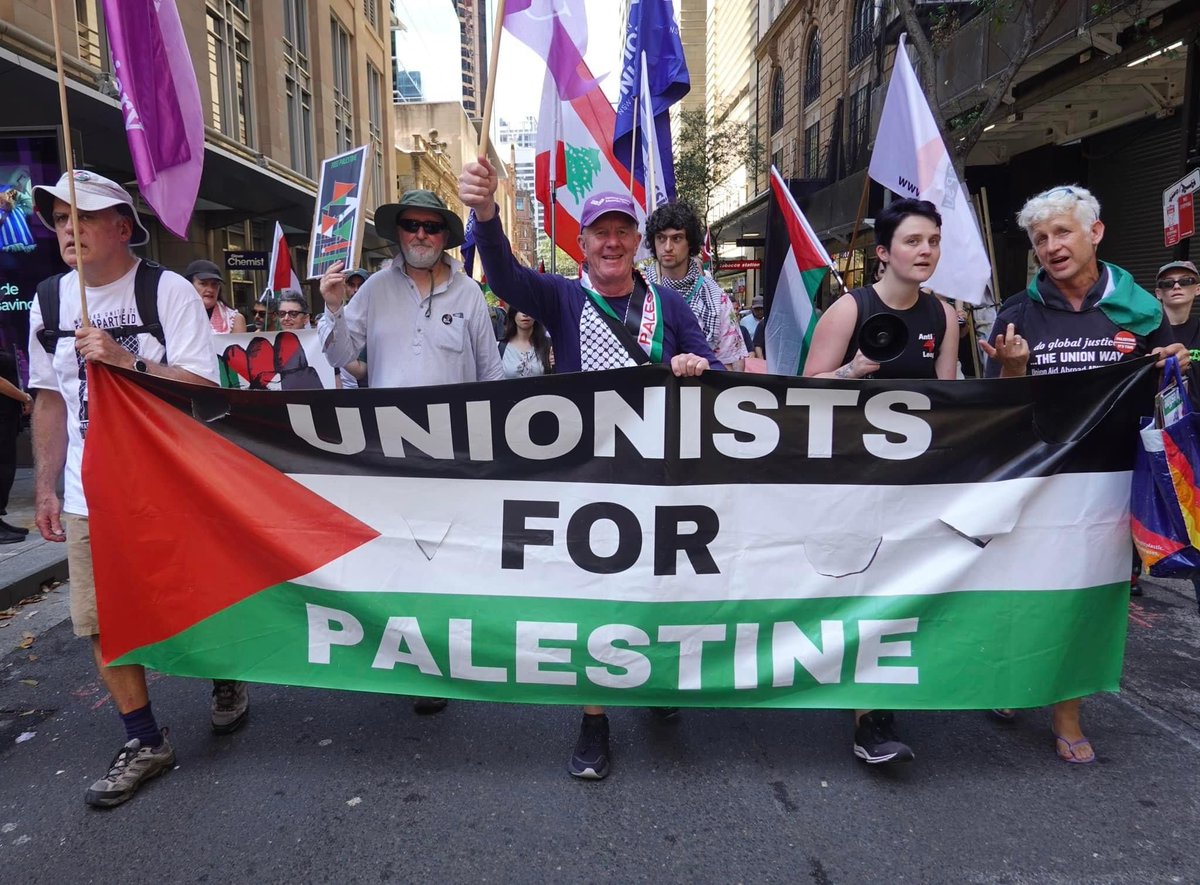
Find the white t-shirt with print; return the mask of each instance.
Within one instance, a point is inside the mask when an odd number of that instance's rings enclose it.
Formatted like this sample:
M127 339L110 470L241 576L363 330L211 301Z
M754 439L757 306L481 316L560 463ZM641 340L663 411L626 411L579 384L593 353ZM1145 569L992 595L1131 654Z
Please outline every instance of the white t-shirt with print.
M159 281L157 293L159 316L167 343L166 349L151 333L117 339L122 347L149 363L166 363L215 382L219 380L217 358L212 344L210 322L202 302L193 285L179 275L165 270ZM66 403L68 442L65 471L63 511L85 516L88 512L81 479L81 466L87 427L87 395L83 361L77 354L74 337L59 337L54 355L48 354L36 334L44 327L39 301L34 298L30 314L30 387L60 392ZM121 278L105 286L87 288L87 299L91 324L100 329L142 325L134 293L134 281L138 262ZM73 271L61 279L59 290L60 306L59 329L78 329L81 325L77 274Z

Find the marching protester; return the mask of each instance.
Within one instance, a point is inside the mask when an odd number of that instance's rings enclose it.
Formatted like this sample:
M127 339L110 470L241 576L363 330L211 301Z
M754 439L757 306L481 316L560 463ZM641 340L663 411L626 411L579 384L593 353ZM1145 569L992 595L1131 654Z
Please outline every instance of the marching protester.
M544 328L541 323L527 314L515 310L508 312L505 320L504 335L499 347L505 378L529 377L553 372L553 352Z
M288 331L299 331L309 328L309 310L307 300L301 293L293 289L288 289L281 293L278 312L281 330Z
M814 331L804 370L805 377L852 379L872 378L955 379L958 370L958 327L952 308L921 287L933 274L940 259L942 218L931 202L912 199L899 199L886 206L875 219L876 255L885 268L875 284L858 288L842 296L823 314ZM913 760L913 750L896 735L893 712L858 710L855 715L854 754L870 765ZM866 320L882 313L897 319L907 331L906 345L893 359L880 363L863 354L859 346L859 332Z
M352 299L364 282L371 276L370 272L365 269L360 267L355 269L346 275L345 279L347 290L347 300Z
M646 220L645 242L655 259L645 270L646 281L673 289L681 294L693 311L710 347L727 369L741 371L748 352L727 295L703 269L699 257L703 236L699 219L687 204L669 203L659 207Z
M463 243L463 223L436 194L424 189L406 192L398 203L380 205L375 214L377 231L398 243L401 254L386 271L377 272L364 282L353 299L347 302L345 276L339 261L321 279L320 288L326 307L317 325L322 344L331 365L338 369L357 359L365 344L370 357L371 386L376 388L417 386L500 379L503 374L481 287L463 273L461 263L445 251Z
M277 303L273 298L266 301L260 301L255 303L252 308L252 322L245 330L252 332L263 332L276 331L280 328L278 324Z
M764 298L761 294L755 294L751 301L751 308L749 313L741 319L740 324L746 331L752 340L760 323L764 320L765 305Z
M1157 273L1156 290L1169 321L1172 334L1175 340L1189 350L1200 349L1200 318L1192 318L1191 312L1197 296L1200 292L1200 273L1193 262L1184 260L1170 262L1162 266ZM1192 390L1193 396L1200 394L1198 390Z
M151 708L143 667L102 665L85 493L80 478L88 419L86 362L99 362L173 380L215 386L218 378L217 360L211 342L211 325L195 289L183 277L137 259L129 247L144 244L150 239L126 190L115 182L88 171L65 173L55 186L34 187L35 212L43 224L56 233L62 260L74 270L39 287L30 315L30 386L39 390L33 412L36 524L46 541L66 542L70 587L70 612L75 635L90 638L98 671L118 710L127 738L105 775L91 786L84 798L89 805L108 808L128 800L143 782L173 768L176 758L165 729L160 729ZM81 255L89 317L82 317L76 257ZM74 174L79 228L71 224L68 176ZM138 301L155 305L157 316L146 316ZM140 290L155 293L151 302L137 296ZM57 482L64 479L64 499L58 499Z
M1087 189L1072 185L1052 188L1028 199L1016 219L1029 238L1041 267L1025 291L1007 299L997 318L990 341L982 345L988 357L987 377L1009 377L1079 371L1152 354L1158 355L1160 368L1174 354L1185 369L1190 360L1187 348L1174 340L1168 317L1155 297L1136 285L1127 270L1097 259L1097 248L1105 233L1098 200ZM1069 763L1093 763L1096 757L1093 746L1080 728L1081 697L1054 704L1052 711L1052 728L1058 757ZM1012 718L1012 710L996 710L1002 718ZM1109 342L1107 346L1096 347L1095 341Z
M247 324L244 316L225 302L222 292L223 278L219 268L215 263L204 259L198 259L191 262L186 268L183 275L193 285L200 297L208 314L213 333L239 333L247 331Z
M676 376L698 376L707 370L724 368L712 351L686 302L673 290L648 284L633 266L641 238L634 202L628 194L596 192L583 201L578 244L583 253L587 282L525 268L515 258L502 229L494 199L498 184L495 170L483 157L465 165L460 178L460 196L466 206L475 210L477 252L490 285L499 298L545 323L553 339L559 372L596 371L655 362L670 366ZM602 706L585 706L579 734L568 768L571 775L586 779L602 779L610 770L609 722ZM627 322L656 328L649 354L627 327Z
M349 302L342 262L335 263L321 278L320 289L326 308L318 321L318 330L328 362L338 370L370 354L370 383L373 388L404 387L497 380L504 374L482 291L476 282L463 273L461 263L445 252L464 243L464 222L434 193L423 189L406 192L398 203L381 205L374 214L377 231L398 243L401 252L388 268L370 276ZM444 698L416 698L413 709L420 714L438 713L448 705Z

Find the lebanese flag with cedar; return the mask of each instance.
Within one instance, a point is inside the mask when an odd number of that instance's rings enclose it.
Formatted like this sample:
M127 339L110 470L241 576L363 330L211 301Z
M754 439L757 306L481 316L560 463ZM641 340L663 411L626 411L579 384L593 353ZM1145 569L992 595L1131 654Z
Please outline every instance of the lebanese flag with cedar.
M558 246L580 264L584 259L577 240L580 233L579 219L583 203L589 195L598 192L629 192L630 175L626 165L617 160L612 147L616 114L599 86L570 101L560 100L552 73L547 70L544 82L535 159L535 194L544 207L544 230L556 238ZM633 194L639 208L645 205L645 187L635 180ZM577 72L585 81L595 81L585 62L581 62ZM554 209L555 229L551 225L551 179L554 183Z

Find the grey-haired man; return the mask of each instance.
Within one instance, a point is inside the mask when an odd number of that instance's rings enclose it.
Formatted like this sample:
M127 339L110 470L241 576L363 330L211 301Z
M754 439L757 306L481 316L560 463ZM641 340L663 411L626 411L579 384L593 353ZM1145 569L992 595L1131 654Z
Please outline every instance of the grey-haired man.
M144 671L140 666L104 666L101 658L86 499L80 471L89 418L85 363L103 363L169 379L216 386L218 373L208 317L197 291L182 277L164 269L157 281L158 330L138 309L134 283L144 264L129 249L150 239L126 191L115 182L89 171L74 171L78 227L71 222L68 172L53 186L37 186L33 191L35 210L42 223L56 233L62 258L73 270L60 279L56 294L57 323L46 323L40 298L33 303L30 316L30 386L39 390L33 412L36 524L46 541L66 542L70 585L70 609L75 635L90 638L99 673L115 704L126 731L126 741L113 760L106 776L95 782L84 797L89 806L112 807L129 799L143 782L173 768L176 755L151 710ZM82 260L89 326L83 327L78 266ZM60 502L56 490L60 476L64 478L65 498Z

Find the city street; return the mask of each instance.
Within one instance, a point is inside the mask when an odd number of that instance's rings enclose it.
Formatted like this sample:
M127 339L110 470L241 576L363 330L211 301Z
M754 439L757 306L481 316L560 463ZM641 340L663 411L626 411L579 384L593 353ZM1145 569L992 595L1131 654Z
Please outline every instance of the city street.
M245 730L224 739L208 733L208 684L163 676L151 684L155 711L171 728L179 765L120 808L102 812L84 806L83 793L121 743L119 721L93 670L86 643L71 636L63 586L22 609L0 633L0 878L13 882L610 881L967 882L1196 882L1199 878L1197 767L1200 763L1200 621L1189 589L1155 584L1132 603L1125 690L1087 702L1084 726L1097 745L1098 765L1073 767L1055 759L1046 711L1024 713L1009 725L975 712L904 714L901 733L916 749L917 761L901 771L869 770L851 756L849 713L822 711L686 711L671 723L634 708L612 713L614 773L604 782L575 782L564 771L578 722L575 709L454 703L440 716L417 718L404 698L265 686L252 688L252 712Z

